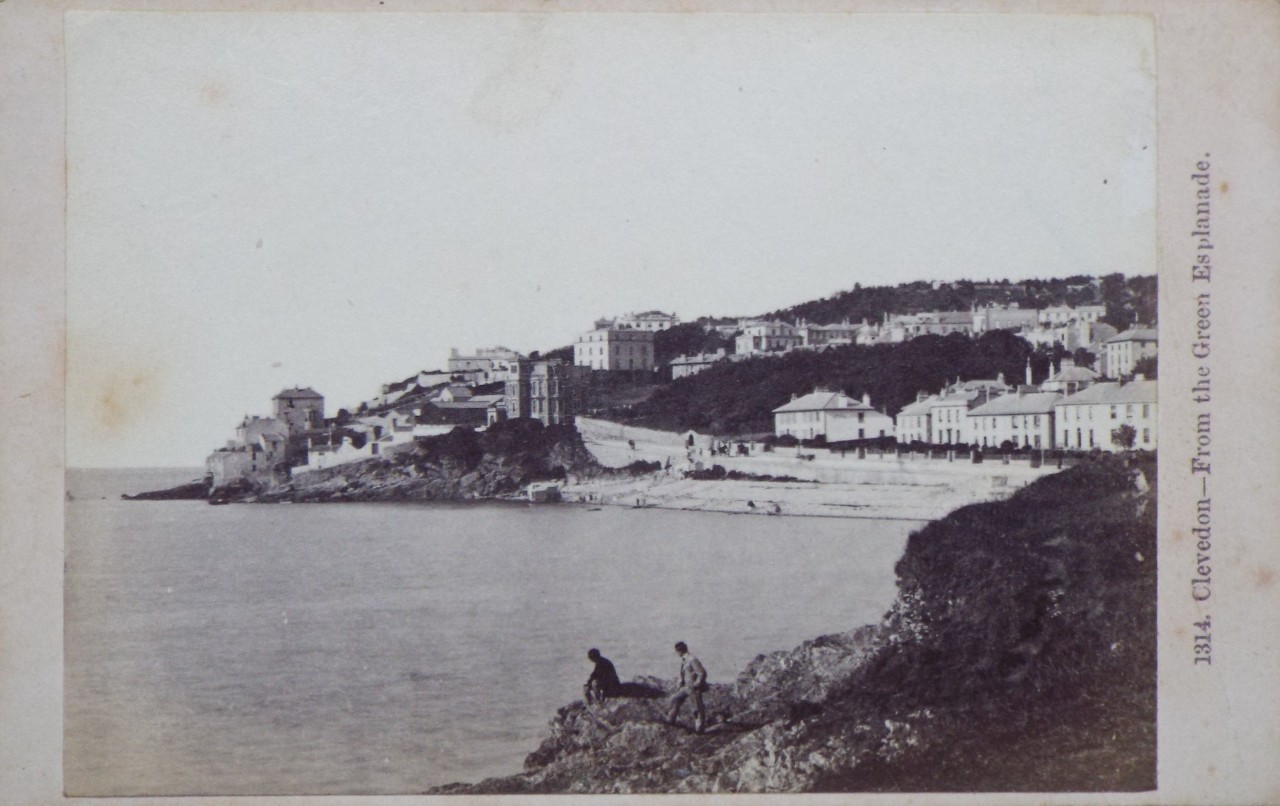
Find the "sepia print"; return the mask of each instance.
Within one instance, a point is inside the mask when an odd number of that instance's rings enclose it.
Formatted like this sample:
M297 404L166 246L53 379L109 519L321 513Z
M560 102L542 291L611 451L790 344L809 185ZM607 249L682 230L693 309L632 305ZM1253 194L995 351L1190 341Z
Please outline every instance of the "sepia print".
M1156 14L663 13L142 11L65 11L65 473L61 583L61 797L598 795L884 793L1180 802L1187 775L1168 763L1190 738L1170 692L1232 664L1233 509L1224 509L1233 432L1224 420L1223 273L1231 274L1229 165L1210 148L1166 147L1157 44L1168 28ZM1264 591L1269 567L1260 554L1253 587ZM1175 160L1178 197L1164 191Z

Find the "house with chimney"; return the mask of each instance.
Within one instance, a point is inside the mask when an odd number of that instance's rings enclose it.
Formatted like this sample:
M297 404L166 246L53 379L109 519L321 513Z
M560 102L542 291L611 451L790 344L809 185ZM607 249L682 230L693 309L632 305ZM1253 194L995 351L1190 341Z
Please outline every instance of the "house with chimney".
M1064 396L1058 392L1043 392L1024 385L1014 392L994 398L968 412L968 444L986 448L1018 448L1051 449L1055 445L1054 406Z
M1158 344L1157 331L1153 328L1135 327L1109 339L1104 343L1102 351L1102 371L1105 376L1114 379L1132 375L1137 362L1143 358L1156 355Z
M838 442L894 436L894 420L886 414L872 407L869 396L865 394L860 400L822 388L817 388L812 393L802 396L793 396L792 401L773 409L776 436L790 435L802 440L824 437L827 442Z
M1074 394L1061 398L1055 405L1055 417L1058 446L1069 450L1090 450L1095 448L1103 451L1114 452L1125 449L1114 441L1113 434L1124 424L1134 429L1134 449L1155 450L1158 442L1157 419L1157 382L1138 378L1132 381L1103 382L1094 384Z

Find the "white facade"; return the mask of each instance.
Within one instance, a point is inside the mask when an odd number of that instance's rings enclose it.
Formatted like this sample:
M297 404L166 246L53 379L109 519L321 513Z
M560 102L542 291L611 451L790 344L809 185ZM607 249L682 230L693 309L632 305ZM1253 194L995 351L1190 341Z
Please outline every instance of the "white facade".
M1105 306L1099 305L1086 305L1075 307L1064 305L1060 306L1053 306L1039 310L1038 319L1041 324L1049 325L1062 324L1073 322L1098 322L1105 314Z
M735 338L735 353L739 355L755 355L784 352L801 347L802 337L795 326L783 322L773 321L754 321L743 324L742 333Z
M1025 393L1021 391L999 397L972 410L969 414L971 443L981 447L1000 448L1007 443L1017 448L1031 448L1050 449L1054 447L1054 406L1063 397L1055 392L1035 392Z
M1025 309L1014 306L991 306L978 309L973 313L973 333L980 333L1001 329L1020 330L1024 328L1034 328L1039 322L1039 312L1035 309Z
M895 419L895 430L897 441L901 444L909 444L915 442L930 442L932 438L931 423L931 408L938 399L938 395L926 395L922 393L917 396L917 400L903 408Z
M574 365L600 370L635 370L648 371L654 369L654 331L610 327L591 331L579 336L574 345Z
M702 353L694 355L679 356L669 362L671 372L673 380L694 375L718 363L737 359L737 355L726 355L725 350L721 349L713 353Z
M512 377L517 363L523 357L517 352L501 346L490 348L482 348L475 350L473 354L463 355L456 348L452 349L447 364L450 375L467 375L470 383L481 384L504 382Z
M1157 381L1136 380L1128 383L1099 383L1060 400L1055 407L1057 443L1060 447L1071 450L1089 450L1095 448L1109 452L1123 450L1114 442L1113 433L1122 425L1128 425L1134 429L1134 448L1155 451L1158 442L1157 419Z
M1157 333L1155 329L1147 328L1133 328L1106 341L1103 347L1103 373L1108 377L1117 379L1133 373L1135 365L1141 358L1157 355Z
M938 445L966 445L971 443L968 427L968 416L969 410L978 404L980 395L977 391L954 391L935 399L930 409L930 436L928 442Z
M666 330L681 322L675 314L668 314L655 310L636 313L629 313L617 318L615 327L653 331L656 332Z
M775 421L775 432L777 436L791 435L799 439L812 439L822 436L829 442L837 442L894 436L894 421L889 416L871 407L867 395L860 402L841 393L818 390L810 394L797 398L773 410Z

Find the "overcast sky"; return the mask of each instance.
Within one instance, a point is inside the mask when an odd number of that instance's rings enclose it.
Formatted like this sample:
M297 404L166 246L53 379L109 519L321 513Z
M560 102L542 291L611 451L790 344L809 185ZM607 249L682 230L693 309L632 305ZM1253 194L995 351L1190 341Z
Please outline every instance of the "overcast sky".
M269 413L271 396L287 385L309 385L326 395L330 413L421 369L443 367L449 348L503 345L526 352L566 345L596 317L657 307L683 316L752 314L830 294L856 283L1154 272L1155 86L1151 27L1144 17L989 15L209 14L103 12L68 16L68 462L74 466L194 466L227 438L244 413Z

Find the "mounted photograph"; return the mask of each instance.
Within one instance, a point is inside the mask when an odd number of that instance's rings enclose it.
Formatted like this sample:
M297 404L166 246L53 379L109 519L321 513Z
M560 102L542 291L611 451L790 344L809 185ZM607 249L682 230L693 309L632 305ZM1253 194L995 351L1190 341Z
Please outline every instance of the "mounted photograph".
M1159 446L1155 28L1150 16L1115 14L215 13L104 11L66 12L66 454L62 750L63 792L72 797L932 792L1132 793L1157 791L1157 459Z

